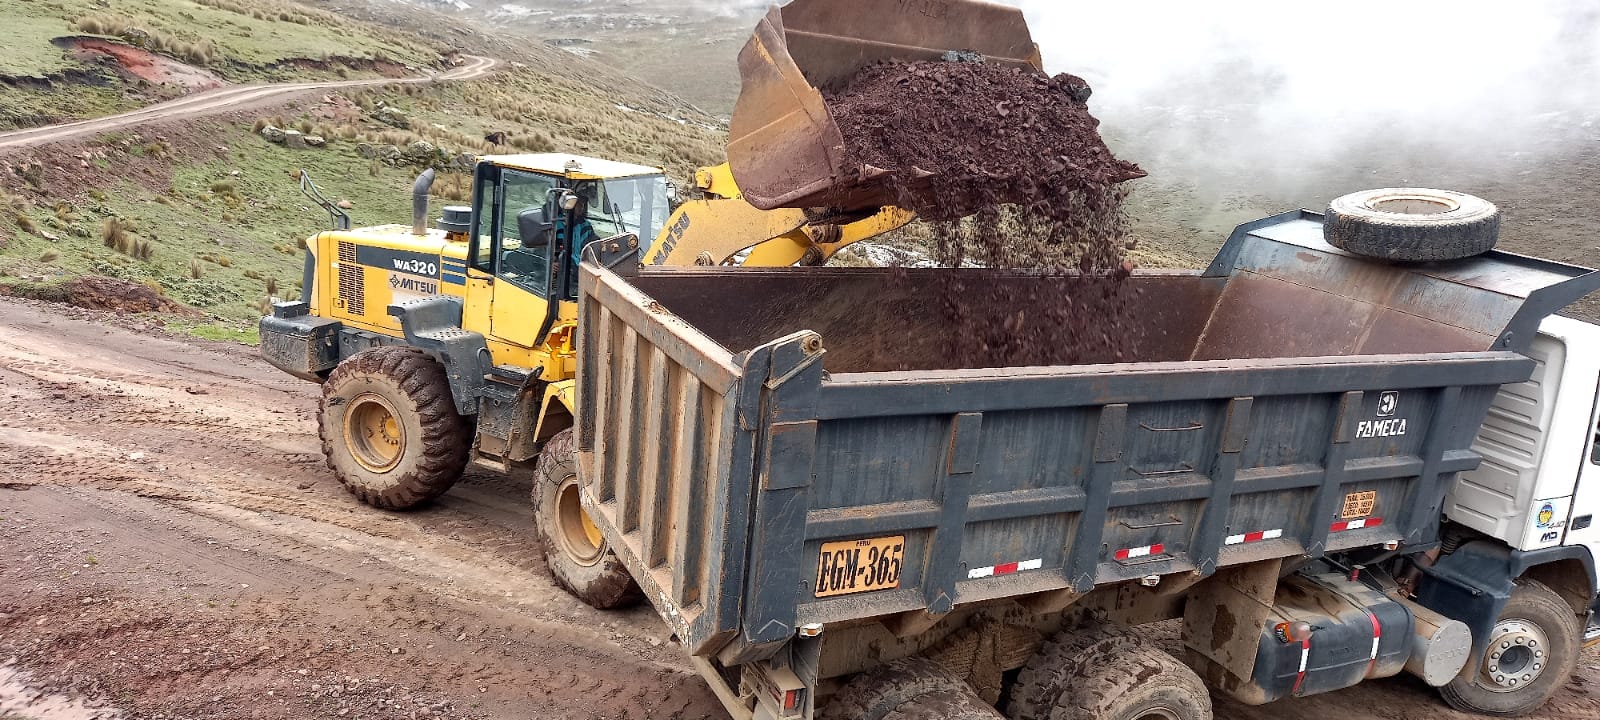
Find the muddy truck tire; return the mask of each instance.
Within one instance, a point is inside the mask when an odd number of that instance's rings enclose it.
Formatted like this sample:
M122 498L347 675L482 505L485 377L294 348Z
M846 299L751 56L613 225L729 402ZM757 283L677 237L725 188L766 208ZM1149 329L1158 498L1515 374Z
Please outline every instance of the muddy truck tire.
M998 720L1004 717L977 697L968 685L933 661L923 658L910 658L890 663L880 668L856 676L817 713L818 720Z
M1025 710L1035 714L1022 716L1023 708L1011 707L1012 718L1034 717L1062 720L1212 720L1213 714L1209 693L1202 680L1190 668L1153 644L1129 634L1103 633L1098 641L1075 643L1068 641L1054 645L1066 649L1077 648L1073 655L1057 658L1060 664L1051 676L1055 692L1048 707L1041 708L1037 704ZM1014 694L1013 703L1021 698ZM1094 636L1092 630L1084 639Z
M472 435L471 424L456 412L444 368L426 353L411 347L384 347L367 350L340 362L323 385L319 416L319 434L327 465L350 492L365 503L382 509L401 510L416 507L445 493L460 478L468 461Z
M1138 646L1141 641L1123 628L1105 625L1092 625L1059 633L1046 641L1023 668L1008 695L1007 712L1011 720L1049 720L1064 697L1070 699L1078 693L1079 680L1087 675L1081 665L1087 662L1099 662L1121 650Z
M1501 222L1500 214L1495 205L1481 198L1457 192L1427 189L1401 188L1364 191L1340 197L1329 204L1324 223L1324 238L1330 245L1361 256L1394 261L1441 261L1470 257L1492 250L1497 243Z
M1525 715L1543 705L1570 677L1581 651L1579 636L1582 628L1571 606L1549 587L1533 580L1520 580L1490 633L1488 645L1482 656L1470 661L1460 675L1439 690L1443 698L1450 706L1463 711L1484 715L1506 717Z
M576 468L575 436L570 429L557 434L547 442L538 461L533 492L535 526L540 537L548 566L558 585L591 607L604 610L624 608L638 604L643 598L642 591L581 505Z

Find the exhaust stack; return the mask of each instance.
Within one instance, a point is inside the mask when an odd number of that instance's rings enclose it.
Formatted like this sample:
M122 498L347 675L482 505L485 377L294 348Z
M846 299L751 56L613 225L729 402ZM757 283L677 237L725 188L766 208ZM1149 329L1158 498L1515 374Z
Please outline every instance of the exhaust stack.
M416 236L425 236L427 232L427 220L429 201L429 193L435 178L435 169L429 168L419 175L413 187L413 219L412 234Z

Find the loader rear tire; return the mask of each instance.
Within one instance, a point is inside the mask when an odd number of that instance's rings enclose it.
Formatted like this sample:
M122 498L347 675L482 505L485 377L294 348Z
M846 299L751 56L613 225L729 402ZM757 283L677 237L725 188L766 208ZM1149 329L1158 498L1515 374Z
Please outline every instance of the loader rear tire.
M1392 261L1440 261L1470 257L1492 250L1497 243L1501 222L1499 210L1487 200L1458 192L1415 188L1392 188L1358 192L1335 199L1328 208L1324 223L1324 238L1331 245L1357 255Z
M966 683L936 663L925 658L909 658L890 663L879 668L856 676L815 715L820 720L997 720L1004 717L979 699Z
M444 494L459 479L468 462L473 426L456 412L444 368L430 356L412 347L391 346L366 350L339 363L323 385L319 414L319 434L326 463L346 489L367 505L398 511L413 508Z
M1580 635L1582 628L1571 606L1558 594L1542 583L1525 579L1519 581L1495 626L1483 656L1469 662L1461 674L1440 689L1441 697L1452 707L1466 712L1489 716L1512 717L1524 715L1542 706L1571 676L1581 651Z
M535 511L534 521L542 543L547 564L557 584L593 608L605 610L624 608L639 604L644 594L581 505L576 470L576 451L574 433L569 429L552 437L544 447L537 464L533 496Z
M1137 646L1141 641L1126 630L1115 626L1097 624L1059 633L1048 640L1025 665L1008 695L1007 714L1013 720L1050 720L1061 698L1072 696L1076 691L1077 682L1084 673L1080 666L1086 662L1096 662L1120 650Z

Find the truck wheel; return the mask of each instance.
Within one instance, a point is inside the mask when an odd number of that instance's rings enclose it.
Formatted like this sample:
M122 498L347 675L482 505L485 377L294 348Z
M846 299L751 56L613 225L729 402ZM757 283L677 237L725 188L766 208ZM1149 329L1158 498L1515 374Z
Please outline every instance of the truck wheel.
M535 524L542 542L547 563L558 584L580 600L597 609L615 609L636 605L644 594L581 505L576 468L575 441L572 430L568 429L552 437L546 444L538 461L534 486Z
M1579 634L1581 629L1571 606L1547 586L1533 580L1520 580L1492 631L1483 656L1439 691L1449 705L1462 711L1493 716L1518 716L1526 714L1544 704L1570 677L1580 652Z
M966 683L927 658L907 658L856 676L828 702L816 716L820 720L931 720L948 718L954 720L991 720L1003 717L977 697Z
M347 490L369 505L394 511L412 508L444 494L460 477L467 463L471 444L471 425L456 412L443 366L416 348L393 346L366 350L340 363L323 385L319 416L319 434L327 464Z
M1209 694L1201 679L1189 668L1167 653L1129 635L1125 640L1096 643L1083 651L1076 662L1067 666L1064 680L1047 714L1036 716L1064 720L1212 720L1213 716Z
M1378 259L1404 261L1434 261L1464 258L1487 252L1495 247L1500 229L1500 213L1492 203L1472 195L1442 190L1401 188L1364 191L1340 197L1330 204L1324 221L1324 237L1329 244L1352 253Z
M1049 720L1062 697L1071 697L1077 692L1075 682L1083 673L1079 666L1085 662L1093 662L1120 649L1136 646L1140 641L1123 629L1104 625L1093 625L1059 633L1046 642L1021 671L1008 696L1007 713L1014 720Z

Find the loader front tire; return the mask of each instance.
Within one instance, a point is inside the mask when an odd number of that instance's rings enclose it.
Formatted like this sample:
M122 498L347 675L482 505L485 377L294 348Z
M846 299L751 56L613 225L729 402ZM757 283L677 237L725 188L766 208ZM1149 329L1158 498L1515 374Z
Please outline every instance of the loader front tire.
M1324 238L1330 245L1354 254L1390 261L1441 261L1470 257L1492 250L1497 243L1501 221L1499 210L1487 200L1458 192L1416 188L1390 188L1353 193L1331 201L1324 220Z
M1489 641L1482 656L1473 661L1451 682L1440 688L1441 697L1451 706L1466 712L1489 716L1512 717L1524 715L1540 707L1570 678L1581 651L1579 636L1582 628L1572 608L1560 595L1541 583L1525 579L1519 581L1490 634Z
M319 416L319 432L326 463L346 489L365 503L382 509L401 510L416 507L445 493L459 479L467 464L471 442L471 425L456 412L444 368L431 357L416 348L395 346L369 349L340 362L323 385Z
M554 436L545 444L537 464L534 488L535 523L551 574L562 588L592 607L604 610L633 606L643 599L643 593L582 506L576 470L576 447L572 430L568 429Z

